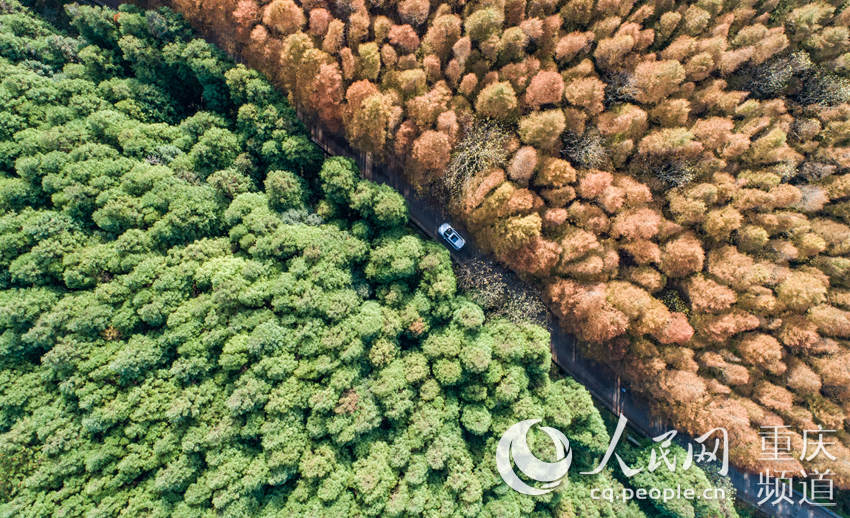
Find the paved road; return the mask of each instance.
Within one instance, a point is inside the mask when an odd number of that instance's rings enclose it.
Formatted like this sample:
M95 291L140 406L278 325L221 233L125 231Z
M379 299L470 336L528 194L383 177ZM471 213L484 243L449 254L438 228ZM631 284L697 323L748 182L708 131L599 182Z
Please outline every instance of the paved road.
M619 376L606 366L582 357L578 352L575 337L562 331L556 323L550 326L553 361L564 371L586 387L593 397L616 415L625 414L633 428L647 437L659 435L669 429L662 420L652 415L648 403L630 391L623 391ZM437 208L437 204L419 195L399 172L391 172L373 162L369 156L355 151L346 143L323 134L320 128L310 128L312 140L330 155L341 155L353 158L358 164L365 177L377 182L390 185L403 194L408 204L411 222L427 235L438 241L443 242L436 232L437 227L446 220L446 211ZM770 516L778 518L841 518L827 508L805 505L773 505L769 502L758 506L759 494L758 476L740 471L730 466L729 477L737 491L737 496ZM483 257L472 236L461 223L453 220L452 224L468 242L461 252L450 249L454 260L462 262ZM120 0L89 0L93 3L114 8L124 2ZM510 276L512 272L505 270L504 274ZM689 439L680 433L682 439ZM797 501L803 495L797 495Z

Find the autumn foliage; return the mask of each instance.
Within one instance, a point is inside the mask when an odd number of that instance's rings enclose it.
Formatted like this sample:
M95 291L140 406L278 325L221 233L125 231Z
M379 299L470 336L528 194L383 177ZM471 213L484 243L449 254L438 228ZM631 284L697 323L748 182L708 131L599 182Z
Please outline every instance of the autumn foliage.
M188 17L283 86L307 119L347 137L357 148L382 160L400 162L422 189L439 182L463 136L485 117L515 132L503 161L469 175L453 205L482 245L514 269L539 281L562 324L589 344L589 353L617 366L633 385L659 401L657 409L685 430L698 433L710 425L727 427L733 436L737 464L757 469L758 427L783 421L797 429L832 427L839 430L838 456L849 457L850 391L850 102L850 9L838 3L763 0L737 3L652 0L638 3L589 0L447 3L407 0L379 3L359 0L253 3L249 0L206 2L173 1ZM832 465L844 486L850 485L848 468Z

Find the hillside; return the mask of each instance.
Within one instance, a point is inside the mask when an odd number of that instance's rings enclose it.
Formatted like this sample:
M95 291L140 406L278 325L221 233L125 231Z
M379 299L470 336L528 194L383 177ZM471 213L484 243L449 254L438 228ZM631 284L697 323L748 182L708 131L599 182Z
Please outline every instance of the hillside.
M174 12L69 7L70 33L59 32L11 0L0 5L0 423L0 516L527 516L645 517L662 512L676 516L737 516L729 500L646 504L594 501L587 496L591 488L666 487L674 483L662 473L621 482L610 468L595 476L578 476L543 498L531 498L508 489L497 474L494 456L499 436L516 421L538 416L570 437L575 471L591 469L607 448L608 432L588 393L573 380L550 378L549 336L542 328L491 318L458 292L447 250L412 233L403 197L390 189L361 179L349 159L321 156L286 102L261 75L231 61L192 33ZM544 460L556 453L544 434L531 434L532 449ZM693 468L680 483L699 490L711 484L703 472Z
M730 429L736 464L754 471L762 469L760 428L785 424L791 428L794 459L802 455L802 430L836 429L836 457L848 459L850 402L850 212L850 9L844 2L758 1L737 2L656 0L645 2L509 0L445 3L423 1L223 0L202 3L173 0L172 4L222 47L262 70L284 88L308 122L345 136L357 149L403 172L422 189L442 198L496 257L542 288L564 327L582 338L588 355L612 364L678 428L698 434L711 425ZM790 472L832 468L843 487L850 487L849 464L790 461L781 466Z

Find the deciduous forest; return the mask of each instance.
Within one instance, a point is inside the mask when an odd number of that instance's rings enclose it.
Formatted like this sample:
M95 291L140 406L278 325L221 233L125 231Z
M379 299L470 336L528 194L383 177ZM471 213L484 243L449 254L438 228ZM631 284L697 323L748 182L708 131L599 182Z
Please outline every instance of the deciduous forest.
M350 159L324 156L309 140L286 99L259 73L229 61L221 51L197 37L176 12L123 6L120 11L71 4L54 27L14 0L0 1L0 440L0 516L163 516L423 516L544 517L737 516L730 499L646 504L594 501L588 498L589 487L634 488L680 484L700 490L716 482L700 469L670 476L661 473L628 479L609 467L596 476L575 477L545 497L522 496L501 483L493 458L499 435L517 421L538 415L570 437L575 471L594 467L608 446L609 431L586 390L570 378L552 377L548 333L541 327L491 318L459 291L446 248L417 236L407 225L406 201L392 189L362 179ZM543 459L554 452L543 434L530 434L531 448ZM291 24L300 20L276 2L267 19ZM625 458L639 464L647 453L637 449Z
M586 354L612 365L654 404L658 414L695 435L708 426L725 426L733 436L735 464L760 470L761 427L790 425L795 459L802 455L802 429L836 429L835 457L850 459L850 343L850 7L841 0L753 0L735 1L487 0L448 2L421 0L218 0L210 2L169 1L224 49L269 74L310 122L346 137L356 148L388 164L403 164L404 174L422 190L435 193L462 218L484 248L542 289L564 328L582 338ZM841 486L850 487L850 463L829 464ZM804 466L792 459L781 468L798 473Z

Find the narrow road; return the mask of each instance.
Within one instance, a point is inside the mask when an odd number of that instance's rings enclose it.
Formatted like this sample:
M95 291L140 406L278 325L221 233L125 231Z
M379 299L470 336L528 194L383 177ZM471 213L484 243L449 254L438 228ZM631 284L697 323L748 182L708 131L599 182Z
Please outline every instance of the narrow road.
M649 404L631 391L623 391L619 376L606 366L582 357L578 352L576 338L562 331L557 324L555 318L550 318L551 346L553 361L567 374L573 377L589 391L596 401L606 407L616 415L625 414L633 428L647 437L656 436L669 430L664 421L652 415ZM390 185L404 196L408 204L410 221L428 236L444 244L443 239L436 232L437 226L446 221L445 212L435 208L434 204L419 195L399 171L388 171L380 165L374 163L369 156L355 151L347 143L323 134L322 129L308 125L312 140L329 155L348 156L356 161L364 177L379 183ZM729 477L737 491L737 497L772 517L781 518L842 518L828 508L806 504L796 505L766 503L759 506L759 476L741 471L730 465ZM452 221L452 225L468 242L462 251L456 251L448 247L455 261L464 262L483 257L472 236L461 223ZM92 3L113 8L125 2L121 0L88 0ZM795 500L799 501L802 495L795 493ZM679 438L691 439L679 432ZM505 275L514 275L509 271L505 270Z
M647 437L655 437L671 429L665 422L652 414L648 402L622 385L619 376L607 366L585 358L578 351L576 338L560 329L553 316L550 320L551 347L553 360L566 374L571 376L584 386L598 403L602 404L616 415L623 414L627 417L632 428ZM310 128L312 140L330 155L348 156L356 161L364 177L393 187L405 197L409 207L410 221L427 235L440 242L446 244L436 232L437 226L446 221L444 211L438 210L433 203L418 194L399 171L392 172L373 162L369 156L355 151L344 142L324 134L320 128ZM777 518L841 518L828 508L808 504L790 505L784 502L778 505L769 502L759 505L759 474L746 473L730 465L728 475L737 492L737 497L768 515ZM458 230L467 241L467 245L459 252L448 247L455 261L466 262L483 256L473 237L460 222L451 221L452 226ZM691 441L690 437L679 432L677 436L686 441ZM795 493L794 501L799 501L803 495ZM506 270L505 275L514 275Z

